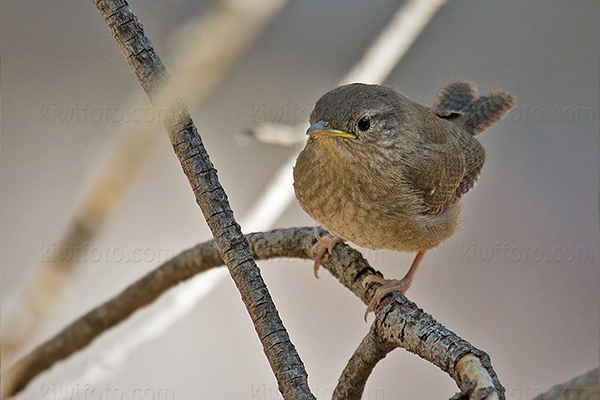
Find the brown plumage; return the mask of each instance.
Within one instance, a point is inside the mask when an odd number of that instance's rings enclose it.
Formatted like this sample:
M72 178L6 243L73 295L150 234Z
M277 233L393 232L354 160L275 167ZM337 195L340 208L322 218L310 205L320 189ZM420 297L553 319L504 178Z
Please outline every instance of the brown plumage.
M390 291L407 289L423 252L436 246L451 236L459 226L460 198L474 186L485 160L485 152L476 137L511 109L515 101L511 95L497 91L478 98L474 84L458 82L447 86L438 93L432 109L414 102L390 88L378 85L352 84L339 87L325 94L316 104L310 118L309 138L294 167L294 188L300 204L309 215L334 235L366 248L418 252L417 260L403 281L387 282L375 297L377 301Z

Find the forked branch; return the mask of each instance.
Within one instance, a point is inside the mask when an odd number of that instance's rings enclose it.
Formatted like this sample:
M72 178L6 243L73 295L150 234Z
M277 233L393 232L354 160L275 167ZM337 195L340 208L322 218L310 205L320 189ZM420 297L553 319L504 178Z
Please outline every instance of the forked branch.
M402 295L390 297L378 308L376 318L369 332L349 362L334 393L334 398L360 398L364 384L374 366L390 351L397 347L402 347L437 365L454 379L461 390L462 398L503 398L503 390L489 362L488 356L444 327ZM103 332L124 320L139 308L149 304L170 288L198 273L223 264L215 242L209 241L181 253L127 288L117 296L84 315L55 336L29 353L7 371L8 376L21 368L23 372L12 394L21 390L36 376L57 362L84 348ZM287 258L312 259L311 249L315 242L313 227L274 230L274 231L246 235L252 255L256 259ZM365 290L362 285L363 278L375 273L359 252L346 245L340 244L335 247L332 255L324 255L322 266L367 305L376 287ZM475 397L482 394L489 396Z

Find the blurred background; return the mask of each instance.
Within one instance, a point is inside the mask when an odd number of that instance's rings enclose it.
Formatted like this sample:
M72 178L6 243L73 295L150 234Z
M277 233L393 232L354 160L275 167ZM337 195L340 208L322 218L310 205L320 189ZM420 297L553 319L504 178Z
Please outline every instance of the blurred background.
M600 344L599 183L600 4L596 1L451 1L438 10L384 82L416 101L429 106L438 90L451 81L466 80L477 83L481 93L501 88L517 96L516 109L480 137L488 157L478 184L464 199L461 230L451 239L427 255L407 296L447 327L489 354L509 399L527 399L598 365ZM55 259L63 238L107 167L125 180L123 192L89 241L84 240L72 271L62 277L55 304L15 355L19 356L177 253L211 237L173 151L139 85L92 2L6 1L0 16L2 134L1 149L1 263L2 339L7 338L26 289ZM295 126L305 123L316 100L339 83L364 54L403 3L396 1L297 1L146 1L129 2L161 57L177 80L237 217L245 220L279 170L302 147L265 143L244 132L271 123ZM188 292L204 297L167 295L95 341L92 345L40 376L18 397L25 399L61 399L63 388L101 391L103 400L120 391L128 398L278 399L277 386L245 309L231 280L222 270L188 285ZM370 326L363 321L364 305L323 270L316 281L311 262L283 260L258 263L280 314L308 370L310 387L318 398L330 398L343 367ZM458 390L446 373L399 348L379 364L367 384L364 399L449 398ZM139 169L129 180L113 157L136 129L147 133L137 146L143 149ZM364 251L371 264L387 277L402 278L415 255ZM314 225L294 200L268 228ZM2 367L9 362L3 352Z

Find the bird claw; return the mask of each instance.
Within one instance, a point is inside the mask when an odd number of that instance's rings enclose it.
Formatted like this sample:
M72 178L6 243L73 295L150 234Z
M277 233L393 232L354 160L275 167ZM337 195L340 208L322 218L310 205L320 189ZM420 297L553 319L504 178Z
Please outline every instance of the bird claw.
M376 291L368 305L364 318L365 322L367 322L367 317L369 313L374 312L376 307L386 296L395 292L399 292L403 294L408 290L412 282L412 278L404 278L400 280L390 280L374 275L370 275L364 279L362 283L364 288L366 288L372 283L378 283L381 285Z
M416 271L426 251L419 251L415 257L408 272L401 280L388 280L378 276L374 275L367 276L362 283L365 288L371 283L375 282L381 284L381 285L376 291L373 297L369 303L364 318L367 322L367 315L372 311L374 311L376 306L386 296L394 292L400 292L403 294L409 289Z
M321 263L322 259L326 251L331 255L336 244L345 242L345 240L339 237L333 237L329 235L325 236L319 235L317 227L315 227L315 236L318 242L312 247L311 251L313 255L315 260L314 265L314 274L317 279L319 278L318 273Z

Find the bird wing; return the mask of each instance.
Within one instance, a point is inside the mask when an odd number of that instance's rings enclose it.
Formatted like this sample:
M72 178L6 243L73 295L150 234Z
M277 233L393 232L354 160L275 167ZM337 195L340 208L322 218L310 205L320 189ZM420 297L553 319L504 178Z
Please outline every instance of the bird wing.
M436 213L444 210L447 206L456 202L460 197L455 196L466 171L466 160L464 152L460 149L460 145L455 135L450 135L447 143L426 143L415 156L413 166L409 168L410 174L409 179L415 191L420 194L429 212Z
M465 161L465 172L457 188L452 202L457 201L475 185L485 161L486 155L484 148L476 138L467 133L461 132L459 139L459 144L464 153Z
M453 123L458 129L457 140L464 155L465 165L464 174L456 189L454 196L448 202L453 203L457 201L475 185L485 160L485 150L475 137L501 118L514 106L514 97L502 91L495 91L479 97L475 85L468 82L455 82L446 86L437 94L432 107L437 116Z

